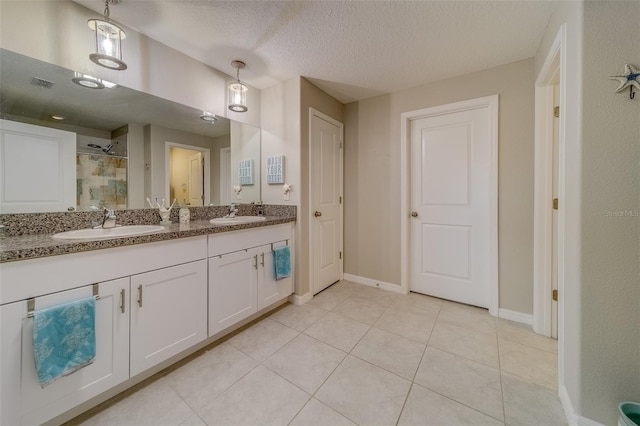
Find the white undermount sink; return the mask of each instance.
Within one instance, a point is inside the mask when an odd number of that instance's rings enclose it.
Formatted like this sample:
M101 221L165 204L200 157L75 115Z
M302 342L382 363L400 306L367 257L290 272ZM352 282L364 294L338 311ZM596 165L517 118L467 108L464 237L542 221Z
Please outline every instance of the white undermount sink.
M260 222L266 220L266 218L262 216L237 216L233 217L224 217L211 219L210 222L211 224L224 225L241 224L245 223Z
M64 240L87 239L101 239L132 236L150 233L158 232L165 229L162 225L128 225L126 226L118 226L114 228L103 229L103 228L84 229L61 232L53 235L52 238Z

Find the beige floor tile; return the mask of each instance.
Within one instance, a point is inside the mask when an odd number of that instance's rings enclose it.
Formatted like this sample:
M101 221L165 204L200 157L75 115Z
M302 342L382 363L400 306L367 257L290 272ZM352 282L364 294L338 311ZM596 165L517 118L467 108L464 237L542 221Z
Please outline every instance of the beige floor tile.
M497 319L497 331L499 340L506 340L537 348L538 349L554 353L558 353L557 344L557 340L535 333L530 326L501 319Z
M333 312L338 313L346 317L369 325L373 325L386 309L386 306L372 299L368 299L355 296L350 296L333 309Z
M312 398L298 414L290 424L290 426L355 426L356 424L352 422L334 410L314 398Z
M342 361L347 354L329 345L301 333L295 338L263 363L263 365L280 375L312 395Z
M440 311L443 304L443 300L417 293L408 293L410 294L398 296L391 305L392 309L408 312L412 312L421 315L427 315L436 319Z
M490 417L420 386L414 383L399 421L397 425L406 425L427 426L429 425L440 426L448 425L453 426L476 425L498 426L504 424Z
M207 426L204 422L198 415L194 414L188 419L184 422L180 423L180 425L178 426Z
M367 325L332 312L330 312L304 331L304 333L345 352L349 352L366 333L370 327Z
M513 426L526 425L534 426L541 425L550 426L563 425L567 424L565 415L560 401L555 391L520 379L511 375L503 373L502 376L506 423Z
M208 403L258 365L256 361L227 343L223 343L169 374L165 378L170 386L194 409L200 408Z
M481 363L496 369L499 368L497 337L493 335L478 332L444 322L437 321L435 326L431 335L428 345Z
M496 321L495 317L490 316L486 309L445 301L441 310L437 321L446 322L466 328L477 331L496 335Z
M391 305L373 325L376 327L422 343L426 344L432 331L436 318L424 313L420 314L411 311L406 311Z
M557 354L540 350L532 347L508 341L499 341L500 355L500 362L502 371L525 379L536 384L552 389L557 389Z
M324 316L328 311L308 304L298 305L288 304L288 305L274 313L269 318L298 331L302 331Z
M205 407L197 412L207 425L287 425L311 397L306 393L263 366L259 366L248 374Z
M372 327L351 352L351 354L391 372L412 381L415 374L425 349L425 345L421 343L405 338L389 332Z
M263 361L299 334L294 330L268 318L266 318L228 340L229 344L258 361Z
M353 290L360 286L360 284L352 283L354 282L342 280L328 287L325 291L331 292L352 294L351 293Z
M318 307L327 310L331 310L344 300L350 296L350 292L344 291L334 291L330 288L315 295L311 300L307 302L308 305Z
M415 382L427 388L499 420L504 421L501 380L500 371L476 362L428 346L415 378Z
M85 421L82 425L134 425L138 426L147 425L177 425L190 419L195 413L169 385L166 380L162 378L154 382Z
M354 296L367 299L375 301L385 306L388 306L395 301L395 299L400 296L395 293L364 285L357 285L351 289L351 295Z
M363 425L395 425L402 409L403 404L406 398L411 382L401 378L387 371L352 356L348 356L317 392L315 397L327 405L358 424Z

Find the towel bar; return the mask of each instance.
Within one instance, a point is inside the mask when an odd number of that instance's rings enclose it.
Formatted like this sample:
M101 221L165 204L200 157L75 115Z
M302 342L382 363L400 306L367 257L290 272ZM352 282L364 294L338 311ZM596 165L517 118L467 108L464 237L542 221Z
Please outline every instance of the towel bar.
M34 317L35 305L35 298L30 298L28 299L27 300L27 318L32 318ZM100 299L99 292L99 285L100 284L96 283L92 285L92 290L93 296L96 300Z
M285 239L287 240L283 240L285 241L285 245L288 246L289 240L290 239ZM275 250L274 249L274 243L269 244L271 245L271 251Z

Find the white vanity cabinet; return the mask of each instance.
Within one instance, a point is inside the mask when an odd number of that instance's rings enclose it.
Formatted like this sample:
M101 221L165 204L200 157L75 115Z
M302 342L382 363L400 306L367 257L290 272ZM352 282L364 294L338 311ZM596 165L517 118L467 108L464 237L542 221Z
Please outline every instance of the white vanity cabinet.
M129 277L116 280L98 283L99 298L96 302L95 326L96 330L96 357L93 363L68 376L62 377L43 388L39 384L34 362L32 341L33 331L33 318L28 317L27 304L23 302L16 302L0 306L1 339L0 341L2 377L0 381L1 390L0 425L40 424L78 404L105 391L129 378L129 312L122 312L122 303L129 290ZM84 298L93 295L93 285L83 287L35 298L35 307L40 309Z
M202 260L132 276L130 296L131 316L131 337L130 374L133 376L185 350L207 338L207 260Z
M207 236L189 238L7 263L1 264L0 321L0 425L39 424L51 419L207 338ZM34 298L36 310L91 296L97 281L99 297L96 303L96 358L92 364L41 388L37 379L33 357L32 339L33 319L28 317L27 299Z
M274 277L274 265L272 248L287 244L292 245L292 225L288 223L268 227L209 235L209 336L212 336L267 307L285 298L293 293L293 281L290 277L276 281Z

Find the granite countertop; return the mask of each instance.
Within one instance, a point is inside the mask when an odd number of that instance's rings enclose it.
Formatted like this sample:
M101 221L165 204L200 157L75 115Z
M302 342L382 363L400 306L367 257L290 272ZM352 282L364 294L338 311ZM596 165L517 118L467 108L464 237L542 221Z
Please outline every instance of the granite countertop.
M193 220L187 224L174 223L157 232L147 234L98 240L93 239L65 240L52 239L52 233L0 237L0 263L82 252L87 251L169 240L177 238L182 238L226 232L267 226L296 221L296 216L267 216L265 221L227 225L212 224L207 220Z

